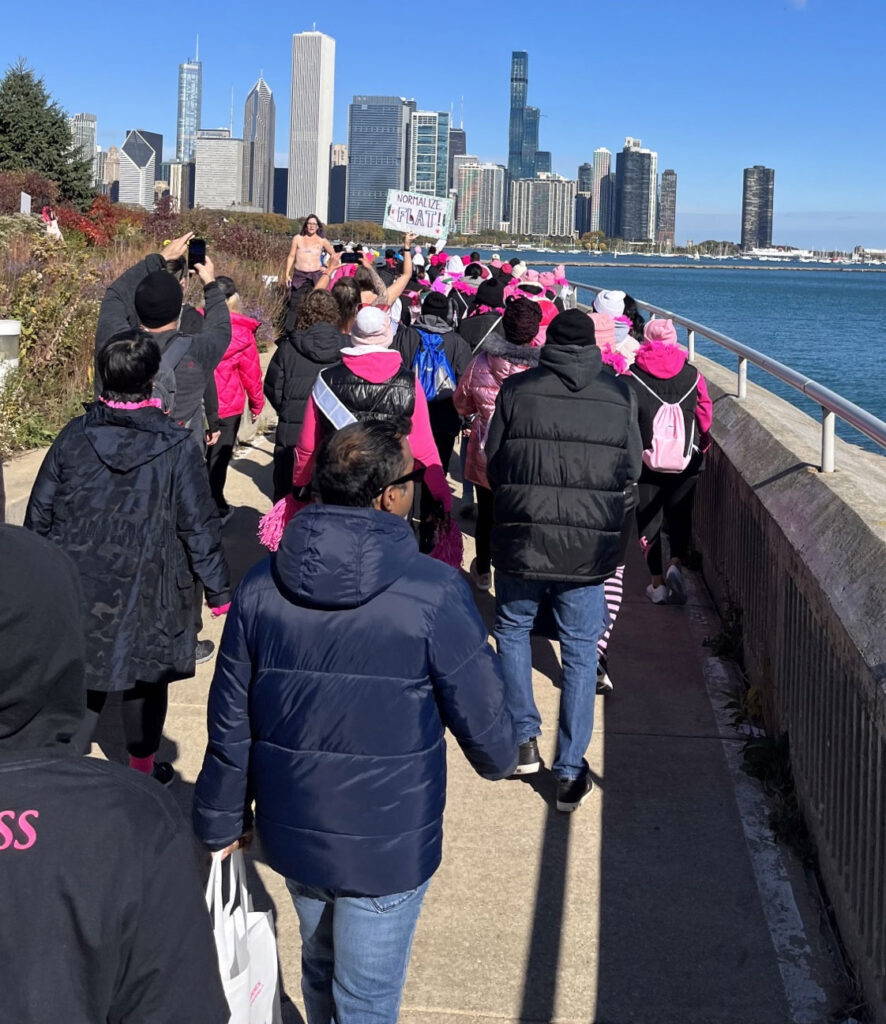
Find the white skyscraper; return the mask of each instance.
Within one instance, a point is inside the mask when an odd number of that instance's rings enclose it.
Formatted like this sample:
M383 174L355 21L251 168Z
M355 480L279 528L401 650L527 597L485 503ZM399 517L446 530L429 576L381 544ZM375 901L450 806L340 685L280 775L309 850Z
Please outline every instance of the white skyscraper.
M203 130L198 132L195 147L195 187L194 202L196 207L220 210L240 206L243 201L243 139L231 139L229 129Z
M93 184L100 184L97 153L97 120L95 114L85 113L78 113L68 118L74 144L82 157L91 163L93 170Z
M536 179L517 179L511 183L510 230L516 234L568 237L574 234L574 217L576 186L576 180L568 180L556 175L542 172Z
M499 230L502 219L505 181L505 167L492 163L480 163L475 156L472 163L462 157L455 157L458 162L456 173L456 184L458 196L457 219L459 231L467 235L477 234L486 230Z
M601 197L604 180L610 172L612 153L602 146L594 151L591 185L591 206L589 231L597 231L602 230L606 233L608 225L601 226Z
M448 112L412 111L410 129L409 191L445 198L448 194L449 178L449 116Z
M333 119L335 40L321 32L310 31L292 35L292 71L287 216L293 220L314 213L323 221L328 219L329 192L329 157L333 134Z

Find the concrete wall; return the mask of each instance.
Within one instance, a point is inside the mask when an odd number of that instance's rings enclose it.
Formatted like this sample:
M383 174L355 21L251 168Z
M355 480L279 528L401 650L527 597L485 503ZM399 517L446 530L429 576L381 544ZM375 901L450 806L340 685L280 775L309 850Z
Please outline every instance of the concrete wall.
M695 537L703 556L705 577L723 610L729 602L742 608L746 665L750 681L762 688L769 729L789 733L792 762L801 807L818 849L821 869L845 944L858 969L878 1023L886 1022L886 631L886 458L837 441L836 474L819 473L819 424L785 402L750 384L746 401L735 400L735 374L698 357L714 400L714 446L701 479L696 505Z

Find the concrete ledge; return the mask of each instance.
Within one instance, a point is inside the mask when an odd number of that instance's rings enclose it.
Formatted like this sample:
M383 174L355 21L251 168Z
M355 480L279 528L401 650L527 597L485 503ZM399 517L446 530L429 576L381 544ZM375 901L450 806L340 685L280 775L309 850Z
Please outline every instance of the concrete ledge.
M5 488L5 522L19 526L23 523L29 497L34 481L48 449L42 448L30 451L3 463L3 477Z
M747 400L735 399L735 374L701 357L696 362L709 383L715 409L713 435L716 443L700 481L695 520L698 548L703 552L705 577L722 608L731 603L742 609L746 668L752 684L760 686L770 727L789 734L795 779L805 818L817 845L822 871L844 940L858 968L878 1022L886 1021L886 840L886 632L883 628L886 588L886 458L837 440L835 474L819 473L819 424L790 404L749 383Z

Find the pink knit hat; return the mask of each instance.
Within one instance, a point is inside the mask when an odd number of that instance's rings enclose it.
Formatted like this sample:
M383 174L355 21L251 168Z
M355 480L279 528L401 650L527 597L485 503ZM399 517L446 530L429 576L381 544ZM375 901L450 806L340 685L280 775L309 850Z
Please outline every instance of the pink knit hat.
M668 319L652 319L645 325L644 332L644 341L650 342L657 341L667 344L677 344L677 333L672 320Z
M615 326L612 317L605 313L594 312L587 314L594 323L595 338L595 342L598 348L611 347L615 345Z
M391 319L387 312L377 307L369 306L359 310L351 331L351 340L354 346L370 346L388 348L393 342L393 329Z
M554 289L556 286L556 280L554 274L550 271L544 271L539 274L538 277L539 282L547 289Z

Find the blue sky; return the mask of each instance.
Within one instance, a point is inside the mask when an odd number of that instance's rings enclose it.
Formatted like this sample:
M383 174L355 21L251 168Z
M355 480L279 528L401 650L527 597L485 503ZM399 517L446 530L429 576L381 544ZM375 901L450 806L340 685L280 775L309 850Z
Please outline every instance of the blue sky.
M167 153L174 151L177 65L192 56L198 31L203 72L203 126L228 125L233 86L236 130L242 130L242 102L261 70L277 103L278 166L287 160L291 33L315 27L336 38L335 141L347 141L347 106L355 92L406 95L426 109L454 109L457 123L463 96L469 153L506 163L510 53L515 48L529 51L529 102L541 108L540 147L552 150L554 170L571 177L598 145L617 151L629 134L659 153L659 169L673 167L678 173L677 239L739 238L742 168L758 162L776 168L774 241L805 246L886 247L886 150L880 86L886 7L882 0L564 0L556 4L522 2L391 7L344 0L316 6L270 1L254 6L220 0L211 6L178 5L173 15L142 5L44 0L39 18L6 19L0 39L0 63L4 67L23 55L66 110L96 113L102 147L121 143L126 129L136 127L163 132Z

